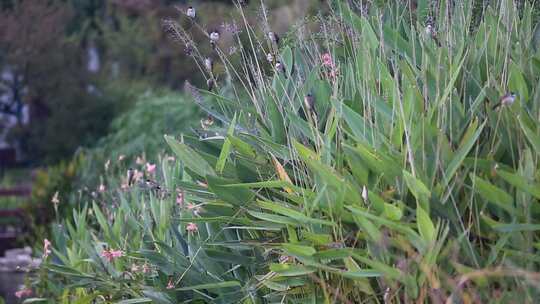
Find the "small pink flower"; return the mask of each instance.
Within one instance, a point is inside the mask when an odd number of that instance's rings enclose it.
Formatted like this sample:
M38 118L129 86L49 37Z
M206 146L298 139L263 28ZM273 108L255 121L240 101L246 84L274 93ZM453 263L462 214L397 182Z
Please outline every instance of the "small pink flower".
M166 287L168 289L174 289L175 285L172 279L173 278L170 278Z
M15 297L20 298L31 296L33 292L32 293L32 289L28 288L23 288L25 289L21 289L15 292Z
M51 243L48 239L44 239L43 259L44 261L51 253L51 248L50 250L51 244Z
M124 192L125 191L129 189L129 185L128 184L124 182L124 183L121 184L121 188Z
M156 166L155 164L147 163L146 164L146 170L149 174L153 174L155 172Z
M103 250L101 254L102 258L103 257L110 262L114 261L115 259L123 256L124 255L123 251L110 249L111 250Z
M330 54L328 53L326 53L322 55L322 58L323 66L332 67L333 67L333 60Z
M173 162L175 161L175 157L174 156L170 156L166 158L168 159L166 160Z
M119 250L112 250L110 251L113 258L118 258L123 256L124 255L123 251Z
M148 263L145 262L143 265L142 269L143 273L149 273L151 270L150 264L149 266Z
M187 224L186 229L189 232L196 232L198 229L197 225L194 223L191 222Z
M106 189L105 185L101 184L100 184L98 188L98 192L102 193L106 191Z

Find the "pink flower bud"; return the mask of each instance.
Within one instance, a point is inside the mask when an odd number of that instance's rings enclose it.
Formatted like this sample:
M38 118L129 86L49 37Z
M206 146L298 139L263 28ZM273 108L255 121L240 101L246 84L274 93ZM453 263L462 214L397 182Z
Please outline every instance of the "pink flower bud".
M191 222L187 224L186 229L189 232L196 232L198 229L197 225L194 223Z
M333 67L333 60L330 54L328 53L326 53L322 55L322 59L323 65L329 67Z
M19 290L15 292L15 297L20 298L31 296L33 292L32 293L32 289L28 288L24 288L24 289Z
M168 289L174 289L175 285L172 279L173 278L169 279L168 283L166 287Z
M117 258L121 257L124 255L123 251L110 249L111 250L103 250L101 254L101 256L107 260L108 262L112 262L113 261Z
M146 164L146 171L150 174L151 174L155 172L156 166L155 164L147 163Z

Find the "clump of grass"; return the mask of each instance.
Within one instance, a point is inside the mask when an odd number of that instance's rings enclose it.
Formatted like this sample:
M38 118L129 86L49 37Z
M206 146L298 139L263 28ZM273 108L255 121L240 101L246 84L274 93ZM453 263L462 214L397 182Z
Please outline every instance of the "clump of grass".
M186 86L207 116L196 136L164 137L179 160L174 166L163 162L158 187L143 187L121 192L113 207L93 205L76 214L76 226L58 232L56 259L43 265L51 282L63 286L57 276L84 287L81 294L115 300L128 299L166 303L182 301L262 303L266 302L315 303L404 302L507 302L517 298L533 304L539 297L538 249L540 224L537 220L540 182L539 100L540 56L532 47L534 34L530 4L526 3L519 9L511 0L485 7L477 26L471 26L474 13L470 4L420 1L413 7L391 2L353 8L336 1L326 14L295 27L284 39L269 39L264 7L261 11L262 26L259 30L245 22L242 32L233 33L238 52L230 54L221 49L219 38L205 54L192 45L192 53L201 70L214 84L210 91ZM169 28L181 42L190 43L190 30L203 28L194 22L188 31L168 21ZM116 261L104 263L99 254L104 248L121 249L127 253ZM130 262L152 268L147 274L127 269ZM90 209L97 222L89 226L87 215ZM500 99L512 91L516 99ZM204 64L207 57L213 57L213 64ZM245 9L238 4L241 17Z

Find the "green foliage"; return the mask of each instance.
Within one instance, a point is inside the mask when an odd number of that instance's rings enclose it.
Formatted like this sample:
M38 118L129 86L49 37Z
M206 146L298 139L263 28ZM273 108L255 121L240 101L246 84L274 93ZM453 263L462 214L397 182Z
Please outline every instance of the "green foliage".
M157 159L157 155L164 152L167 147L162 135L174 133L178 130L187 130L192 126L196 125L201 116L197 107L188 101L184 95L171 92L167 90L142 92L130 108L113 120L108 131L108 135L101 138L94 147L78 151L85 157L84 167L80 172L79 188L88 187L97 187L102 181L103 168L108 161L111 172L115 172L119 169L123 170L126 165L134 162L137 156L154 163Z
M428 10L438 32L426 33L426 9L418 10L390 1L364 9L366 14L357 14L338 0L321 26L322 30L306 39L291 40L274 54L286 66L283 72L260 68L269 63L257 60L257 50L242 51L244 66L228 66L216 79L233 79L233 87L219 83L218 95L189 87L197 103L218 122L205 129L210 136L198 140L187 135L164 137L178 158L174 163L164 158L155 173L145 172L150 179L118 191L124 177L108 178L110 192L96 196L93 203L74 213L74 223L56 229L54 257L42 265L42 277L35 283L41 295L53 298L81 299L84 295L100 302L112 302L307 303L509 302L518 298L531 303L539 301L539 202L540 174L537 119L540 114L540 53L529 48L534 28L528 3L520 10L509 0L486 8L474 32L470 30L474 15L470 3L436 6ZM124 249L125 256L108 261L102 257L104 249ZM512 91L518 95L514 103L495 107L505 93ZM216 54L226 66L228 57L217 47ZM311 105L303 100L309 92L318 99ZM151 267L146 274L131 265ZM251 70L258 80L239 72ZM253 29L245 32L256 41Z
M60 216L66 216L71 213L73 209L77 209L79 202L73 199L72 195L76 190L75 186L78 179L79 170L84 162L83 156L78 156L69 161L62 161L45 169L39 169L35 171L33 179L31 198L25 200L21 205L25 210L25 214L28 216L30 229L30 233L25 241L30 244L34 244L48 235L49 224ZM58 204L53 201L58 199Z

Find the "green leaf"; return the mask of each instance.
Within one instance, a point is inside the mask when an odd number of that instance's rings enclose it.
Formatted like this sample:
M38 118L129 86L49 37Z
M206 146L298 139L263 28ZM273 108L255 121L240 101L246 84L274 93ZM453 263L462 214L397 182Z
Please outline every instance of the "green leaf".
M71 267L53 264L47 264L46 267L47 268L52 272L60 274L67 276L79 277L86 278L94 278L94 276L87 274L85 274Z
M208 175L206 177L208 184L209 189L218 196L218 197L226 202L236 205L244 205L252 201L255 194L248 189L244 188L235 188L227 187L227 185L236 183L236 181L215 176Z
M540 230L540 224L521 224L518 223L514 224L495 224L492 228L498 231L506 233L515 232L531 232Z
M394 221L398 221L402 218L403 214L403 212L401 208L392 204L388 203L384 203L384 210L382 214L385 217L389 219Z
M524 178L516 174L511 173L503 170L497 170L497 175L503 178L507 182L521 190L531 195L537 199L540 199L540 184L531 184Z
M143 294L147 297L152 299L153 303L162 304L173 304L172 300L170 299L168 295L162 292L159 292L151 290L143 290Z
M332 242L332 236L328 234L324 234L314 233L308 231L304 231L303 233L303 237L307 240L311 241L313 244L318 245L325 245Z
M398 160L394 158L390 155L384 151L375 149L368 145L357 143L356 147L345 145L345 150L349 149L358 155L364 162L368 166L370 170L376 173L381 174L384 179L389 183L393 183L395 178L401 176L402 172L401 165Z
M435 111L440 109L440 108L449 97L454 88L455 83L461 74L460 72L463 65L467 57L468 56L464 55L457 67L453 68L451 71L451 77L449 81L447 83L442 95L440 97L437 101L435 106L433 106L431 114L436 113L435 112Z
M301 224L296 221L288 217L271 214L252 211L248 211L249 214L254 217L265 221L286 225L298 226Z
M316 252L316 251L313 247L309 246L294 244L289 243L285 243L281 245L281 246L288 254L296 256L313 256Z
M326 121L326 114L331 104L330 100L332 93L332 88L328 82L324 80L316 80L312 89L314 95L315 101L315 109L318 116L319 124Z
M445 171L443 185L444 188L448 184L455 173L460 166L478 138L482 131L485 125L485 121L480 127L477 127L479 121L475 120L469 126L462 141L460 147L450 163L447 167Z
M258 200L257 203L261 208L267 209L282 215L293 218L297 222L306 224L311 223L331 226L335 226L336 224L330 221L312 218L307 216L302 213L291 208L286 207L276 203L265 201Z
M237 281L225 281L221 282L213 283L202 284L184 287L174 289L180 291L196 290L209 289L229 288L232 287L239 287L242 285Z
M233 264L248 265L249 265L255 262L254 258L242 255L234 254L233 253L222 250L212 249L206 249L205 252L207 256L211 259L215 261L219 261Z
M232 135L229 135L228 138L233 147L242 155L249 158L256 158L256 151L248 144L236 137Z
M227 137L224 142L218 159L216 163L216 171L221 174L222 174L225 164L230 152L231 146L231 142L229 138L230 137ZM232 136L233 134L236 123L236 114L235 114L227 132L228 136Z
M513 200L511 196L501 189L471 173L470 178L474 181L475 185L475 189L477 193L479 193L481 197L512 214L515 214L515 209L513 206Z
M290 288L288 285L282 284L265 279L261 283L265 286L271 290L283 292L288 290Z
M215 175L215 173L213 169L204 158L203 158L196 152L184 143L179 142L171 136L165 135L165 139L174 152L187 168L188 168L200 176Z
M423 182L413 176L407 171L403 170L403 176L406 183L409 189L419 204L428 213L430 209L429 200L431 196L431 192L428 189Z
M346 258L351 256L352 254L352 250L348 248L343 248L339 249L329 249L320 251L315 254L314 257L321 260L338 260Z
M74 302L73 300L72 304L89 304L94 303L94 301L98 295L97 293L93 293L77 298Z
M514 92L518 92L519 105L524 106L529 99L529 94L527 86L527 83L524 78L520 68L514 61L511 61L509 70L508 89Z
M350 279L356 279L374 277L379 277L383 275L383 273L379 271L373 270L358 270L354 271L347 271L339 273L340 275Z
M292 49L289 47L291 46L288 46L284 48L281 54L281 55L283 59L283 63L285 66L286 72L288 76L290 76L294 67L294 59Z
M281 276L299 276L308 274L312 273L316 271L314 268L300 265L286 264L278 264L272 263L274 264L270 264L270 270L277 273Z
M105 217L98 206L97 205L95 201L92 204L92 210L96 217L96 219L101 227L106 236L110 236L109 224L108 223Z
M383 137L380 133L376 132L375 126L366 120L359 114L346 105L341 103L342 110L342 114L355 137L364 142L368 143L372 146L377 146L380 141Z
M139 298L124 300L115 303L118 304L129 304L144 303L148 303L152 302L152 299L144 297L145 298Z
M404 282L405 278L402 273L398 270L392 267L388 266L384 263L372 260L362 255L357 253L353 253L353 257L363 263L373 268L377 271L378 271L388 278L394 279Z
M537 135L535 131L530 128L529 127L525 122L521 116L519 114L518 118L521 128L525 134L526 137L532 145L537 155L540 155L540 136Z
M392 49L401 55L407 58L407 60L411 63L415 62L413 58L413 53L412 49L410 45L389 23L385 23L383 29L383 35L385 44L391 49ZM415 60L420 64L421 60Z
M417 222L418 230L420 234L424 239L426 242L430 243L434 242L436 238L436 231L433 223L430 218L429 214L419 205L418 205L416 209Z

